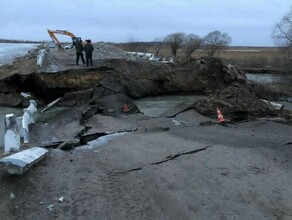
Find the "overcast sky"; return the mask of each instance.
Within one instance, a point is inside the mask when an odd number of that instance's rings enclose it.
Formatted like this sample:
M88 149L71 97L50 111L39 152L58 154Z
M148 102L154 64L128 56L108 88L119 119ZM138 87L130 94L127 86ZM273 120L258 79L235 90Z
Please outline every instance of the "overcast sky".
M49 0L45 1L37 0L1 0L0 5L1 24L0 38L8 39L31 40L50 40L47 29L62 29L70 31L83 39L90 39L94 41L126 42L133 41L151 41L156 38L161 38L173 32L180 32L197 34L202 37L213 31L217 30L228 33L232 39L231 45L236 46L273 46L273 42L271 38L271 32L274 25L277 22L287 13L292 5L292 0L104 0L88 0L84 1L68 0ZM66 37L58 37L62 41L71 41Z

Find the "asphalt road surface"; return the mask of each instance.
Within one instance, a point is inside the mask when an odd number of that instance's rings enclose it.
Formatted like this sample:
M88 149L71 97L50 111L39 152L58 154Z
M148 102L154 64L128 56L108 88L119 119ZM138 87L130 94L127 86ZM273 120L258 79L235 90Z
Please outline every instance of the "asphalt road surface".
M202 126L200 122L210 120L193 111L189 111L180 114L173 118L148 118L142 115L125 115L117 117L94 116L89 122L97 132L102 131L119 132L118 135L104 136L90 145L78 147L71 151L51 150L48 157L21 176L0 175L0 219L128 219L201 219L205 220L216 219L281 219L285 220L292 219L292 146L291 125L282 124L262 119L241 123L222 125L215 124ZM65 198L63 202L57 201L61 197Z

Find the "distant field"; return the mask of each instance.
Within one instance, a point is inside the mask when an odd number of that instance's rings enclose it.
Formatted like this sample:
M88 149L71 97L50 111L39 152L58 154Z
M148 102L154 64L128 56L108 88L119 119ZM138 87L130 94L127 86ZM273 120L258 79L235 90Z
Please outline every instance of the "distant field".
M284 51L279 48L273 47L238 47L230 47L226 50L217 52L215 56L221 58L225 64L231 64L240 66L241 68L256 72L292 72L292 62L289 62L286 55ZM132 51L137 51L155 53L156 49L155 44L147 43L133 43L129 44L117 44L117 46L125 50ZM159 56L164 57L170 57L170 51L168 47L164 44L159 51ZM207 55L207 52L201 49L199 49L193 53L192 57L195 59ZM179 49L177 56L177 60L183 62L185 61L185 49Z

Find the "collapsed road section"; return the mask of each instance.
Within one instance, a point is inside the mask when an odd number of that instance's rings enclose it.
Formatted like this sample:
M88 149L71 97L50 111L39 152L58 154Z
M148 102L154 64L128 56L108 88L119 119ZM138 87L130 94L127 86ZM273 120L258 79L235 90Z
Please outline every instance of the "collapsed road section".
M191 107L202 114L211 117L216 117L216 108L218 107L226 114L237 119L244 118L250 116L257 117L276 116L283 113L283 109L276 109L268 103L262 100L258 93L254 91L255 89L253 84L247 80L245 74L240 68L230 65L224 65L220 59L207 57L189 63L181 64L165 64L141 60L119 59L99 59L94 67L90 68L78 67L68 64L68 60L75 60L72 56L66 59L62 55L68 51L50 51L44 61L43 67L30 73L19 67L14 73L0 81L1 86L0 91L0 104L2 105L18 107L26 105L25 99L19 95L22 92L32 93L34 97L38 99L40 104L50 102L60 97L62 98L57 106L70 106L81 105L91 103L91 107L98 103L101 105L106 103L100 103L100 98L104 98L117 95L125 97L116 104L113 104L112 110L121 109L120 105L128 104L129 99L136 99L148 96L154 96L166 94L191 93L204 94L209 96L207 100L197 102ZM50 71L51 64L59 67L58 71ZM273 94L281 97L288 94Z
M292 215L291 205L291 125L275 123L259 117L266 116L282 116L286 109L272 108L255 93L242 70L231 66L226 66L218 59L205 58L186 64L168 64L122 59L98 60L93 68L70 66L74 59L67 59L66 70L63 63L53 57L53 50L43 62L51 71L26 69L25 64L6 70L7 75L0 82L0 99L9 101L7 105L17 107L28 107L28 99L18 96L23 92L30 93L37 101L40 110L38 119L31 129L30 146L41 146L41 142L58 149L49 149L50 156L28 172L24 172L46 154L46 150L42 149L32 158L17 154L1 159L4 170L17 174L26 173L20 176L0 175L0 219L73 219L77 218L98 219L199 219L203 217L207 219L290 219ZM195 92L208 95L207 100L188 105L182 104L154 118L142 114L135 104L134 99L149 96L165 94L175 94L181 92ZM57 114L50 117L44 117L53 111L53 105L66 108ZM234 115L247 122L236 124ZM220 114L216 123L216 108ZM77 148L76 147L87 143L89 146ZM51 102L46 110L42 107ZM222 125L229 119L233 122Z

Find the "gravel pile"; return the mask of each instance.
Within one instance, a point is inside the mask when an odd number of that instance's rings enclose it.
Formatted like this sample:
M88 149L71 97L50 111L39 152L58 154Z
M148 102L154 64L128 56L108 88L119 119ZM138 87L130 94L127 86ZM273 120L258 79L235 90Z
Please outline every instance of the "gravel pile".
M98 43L94 43L93 46L94 46L93 59L134 59L134 57L132 55L128 54L124 51L112 45L105 43L100 42Z

